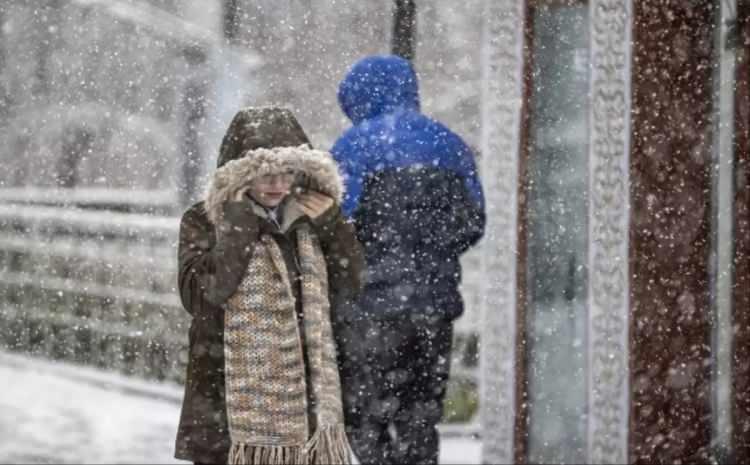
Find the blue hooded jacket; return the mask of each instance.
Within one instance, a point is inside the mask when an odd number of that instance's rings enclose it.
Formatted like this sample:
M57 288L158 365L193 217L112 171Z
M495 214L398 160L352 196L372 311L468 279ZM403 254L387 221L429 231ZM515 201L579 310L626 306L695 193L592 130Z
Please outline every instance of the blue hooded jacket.
M443 125L420 112L417 77L411 63L397 56L367 56L355 64L340 84L338 98L342 109L354 125L338 139L331 150L342 172L346 189L342 207L345 214L354 220L367 257L368 273L363 301L369 312L378 315L394 315L426 309L427 313L454 318L464 310L458 289L460 278L459 256L482 236L484 228L484 199L472 151L461 138Z

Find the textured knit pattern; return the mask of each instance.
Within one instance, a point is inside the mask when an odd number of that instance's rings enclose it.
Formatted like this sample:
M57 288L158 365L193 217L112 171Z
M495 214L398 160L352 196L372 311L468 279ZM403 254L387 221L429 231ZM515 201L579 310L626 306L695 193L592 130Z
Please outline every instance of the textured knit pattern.
M308 355L310 359L311 379L314 397L318 403L316 410L318 425L333 425L343 423L342 402L338 369L330 316L330 307L328 299L328 285L325 260L320 246L316 238L306 228L298 231L298 246L301 270L303 307L305 311L305 332L308 342ZM309 314L308 309L313 309Z
M348 447L344 433L340 386L331 327L326 264L319 242L306 225L296 231L301 271L305 339L309 363L307 380L303 363L302 338L299 332L292 288L280 248L271 237L264 235L256 246L241 284L225 306L225 359L227 412L232 445L230 463L344 463L349 461ZM311 386L313 423L308 416L307 382Z

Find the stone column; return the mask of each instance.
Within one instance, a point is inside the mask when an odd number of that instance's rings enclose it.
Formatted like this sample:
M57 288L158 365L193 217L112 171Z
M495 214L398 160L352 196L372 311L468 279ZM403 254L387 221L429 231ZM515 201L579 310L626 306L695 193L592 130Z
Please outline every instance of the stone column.
M710 255L711 176L713 133L713 110L712 73L715 17L714 1L709 0L683 1L640 0L633 3L634 17L632 140L630 167L631 220L630 225L630 460L637 463L668 463L706 460L711 436L711 348Z
M482 267L485 278L482 284L482 331L480 337L482 452L483 463L513 463L524 455L515 445L525 433L517 431L519 398L517 390L518 359L522 353L517 336L518 277L517 258L519 247L518 242L519 164L523 79L525 2L516 0L485 0L485 25L483 41L482 74L482 132L481 151L483 155L480 168L486 193L487 215L486 233L481 245Z
M733 444L734 459L736 463L750 463L750 2L742 1L738 3L737 18L739 56L736 79L735 122L735 153L734 240L735 248L734 252L733 321L734 338L733 351Z
M592 0L590 4L591 49L589 175L589 190L588 339L588 425L587 458L590 463L624 463L628 460L629 380L628 356L630 345L628 338L630 309L628 263L630 207L629 193L631 80L631 35L633 6L630 0Z

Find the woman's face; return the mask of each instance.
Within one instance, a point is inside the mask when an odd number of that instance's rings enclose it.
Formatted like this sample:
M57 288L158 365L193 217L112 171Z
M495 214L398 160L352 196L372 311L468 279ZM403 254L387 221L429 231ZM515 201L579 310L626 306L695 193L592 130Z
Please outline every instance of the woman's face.
M279 205L289 193L295 178L293 173L285 173L283 174L276 174L260 176L251 181L249 191L250 196L257 202L263 206L272 208Z

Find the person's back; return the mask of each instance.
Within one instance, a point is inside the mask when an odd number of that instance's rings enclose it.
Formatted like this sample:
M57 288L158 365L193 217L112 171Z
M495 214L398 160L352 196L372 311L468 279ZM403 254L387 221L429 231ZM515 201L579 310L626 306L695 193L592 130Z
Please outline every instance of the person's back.
M403 461L420 462L436 460L437 437L430 432L439 420L448 367L444 359L449 358L452 321L463 312L463 304L458 288L460 281L459 256L480 239L484 228L484 202L472 152L460 138L443 125L420 113L416 76L409 62L394 56L373 56L356 63L340 85L339 98L343 110L353 123L331 150L343 173L347 190L342 210L355 221L358 237L365 250L367 269L364 292L349 318L354 321L353 334L341 343L357 362L348 367L352 380L371 372L369 389L376 391L356 400L354 394L348 395L353 446L363 462ZM372 401L381 405L396 397L400 407L390 413L367 419ZM371 430L393 421L402 441L388 440L387 433ZM400 383L391 383L386 379L395 369L411 373ZM410 439L410 430L421 431Z
M458 288L460 268L456 258L481 237L484 229L484 202L472 152L459 137L443 125L420 113L416 77L409 63L397 57L377 56L364 59L355 65L340 87L339 98L344 111L354 124L336 143L331 151L344 174L347 192L342 207L345 214L354 220L367 257L368 275L365 297L377 299L380 305L371 309L367 317L378 318L392 316L394 312L419 312L423 308L433 307L440 316L453 319L463 312Z

